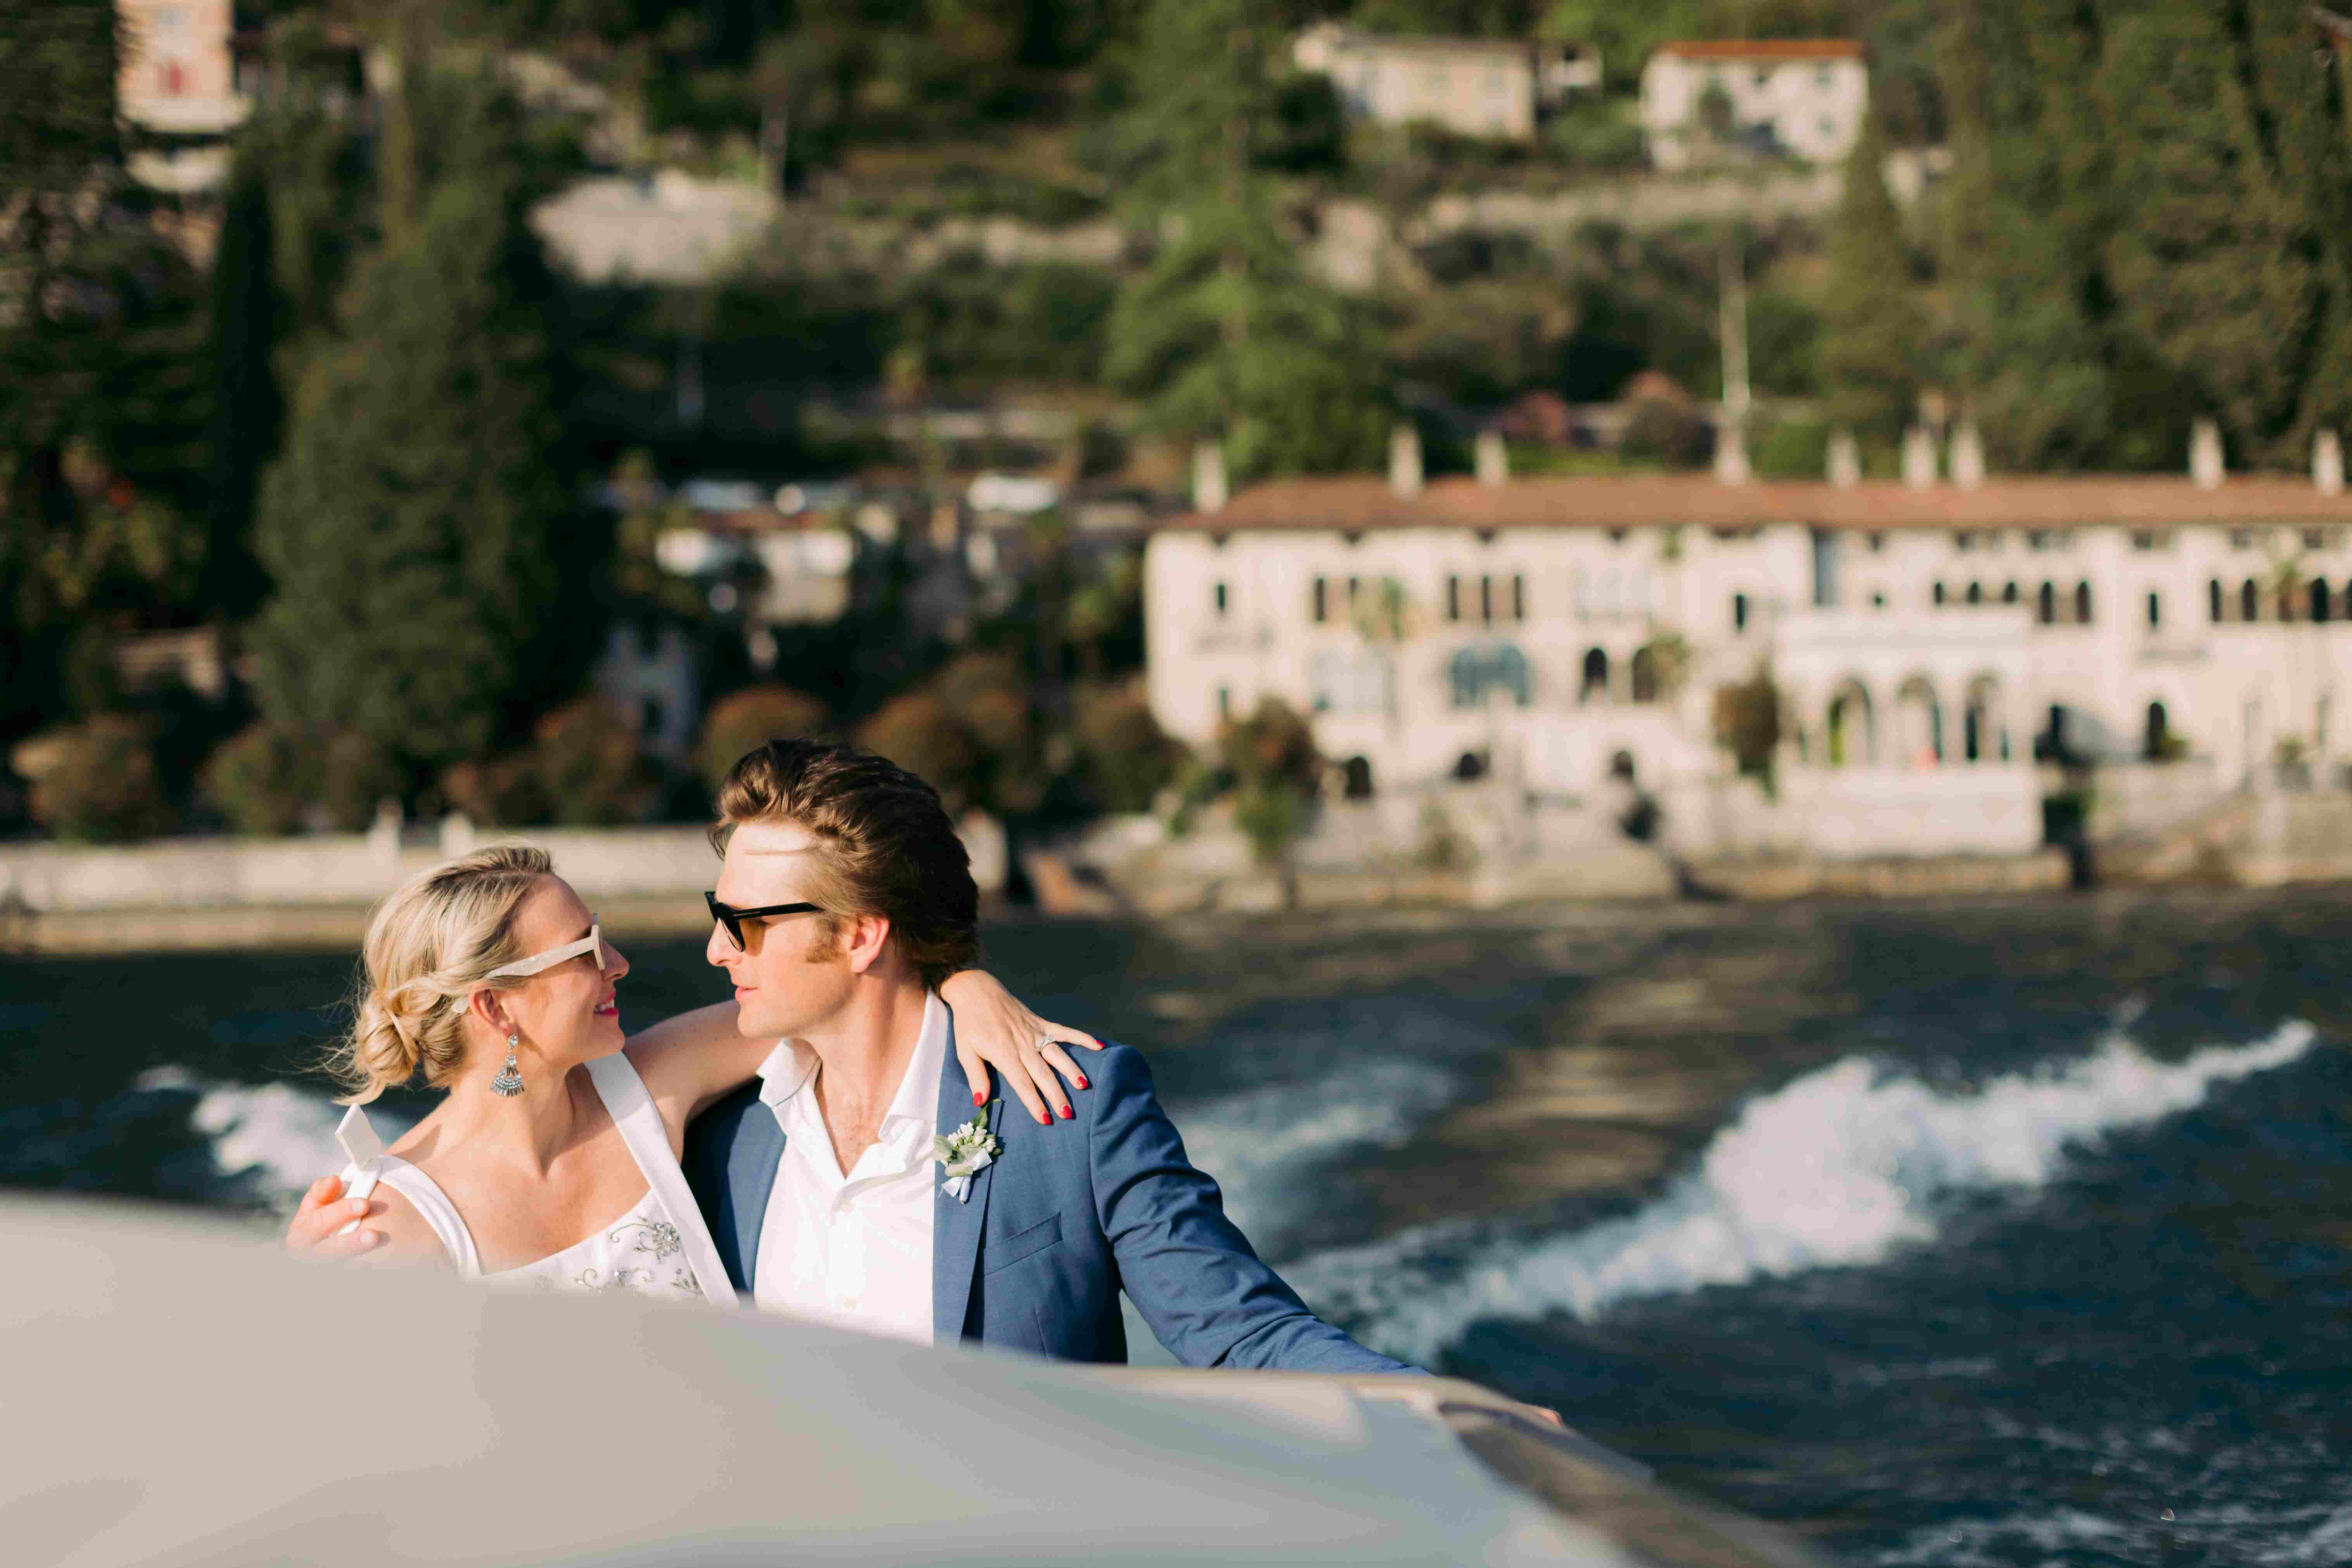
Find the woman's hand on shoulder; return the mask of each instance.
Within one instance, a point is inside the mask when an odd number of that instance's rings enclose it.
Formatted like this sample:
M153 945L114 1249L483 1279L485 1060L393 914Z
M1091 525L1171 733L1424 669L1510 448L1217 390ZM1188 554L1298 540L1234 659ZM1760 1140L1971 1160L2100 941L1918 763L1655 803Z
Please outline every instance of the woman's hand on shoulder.
M378 1184L367 1197L345 1198L341 1177L330 1175L312 1183L289 1226L283 1243L291 1255L309 1259L364 1262L372 1265L447 1266L448 1258L436 1233L407 1200L390 1186ZM356 1220L360 1227L343 1235L343 1228Z
M1006 1088L1022 1100L1033 1118L1042 1123L1073 1117L1068 1093L1060 1079L1081 1090L1090 1082L1066 1047L1073 1044L1097 1052L1104 1047L1090 1034L1045 1020L1034 1013L985 971L967 970L948 978L939 991L955 1013L956 1055L975 1091L975 1105L985 1103L989 1091L991 1065L1004 1073Z

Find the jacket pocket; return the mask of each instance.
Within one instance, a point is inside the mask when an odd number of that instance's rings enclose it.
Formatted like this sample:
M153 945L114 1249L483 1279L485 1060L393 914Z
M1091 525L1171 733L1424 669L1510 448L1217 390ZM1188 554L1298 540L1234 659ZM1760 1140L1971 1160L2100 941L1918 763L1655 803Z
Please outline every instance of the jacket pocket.
M1057 1244L1060 1238L1060 1216L1057 1212L1043 1221L1015 1232L986 1247L983 1275L992 1275Z

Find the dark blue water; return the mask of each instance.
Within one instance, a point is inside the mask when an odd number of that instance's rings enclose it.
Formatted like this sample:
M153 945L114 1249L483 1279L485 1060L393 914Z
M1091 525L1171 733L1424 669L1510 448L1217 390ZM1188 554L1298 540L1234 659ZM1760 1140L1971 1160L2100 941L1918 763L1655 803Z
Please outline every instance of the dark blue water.
M1236 1215L1318 1307L1374 1344L1540 1402L1689 1488L1803 1529L1852 1562L1896 1564L2352 1563L2352 1016L2336 993L2352 961L2352 894L2325 893L1995 905L1414 914L1170 926L1032 922L992 934L992 961L1048 1012L1146 1045L1197 1159L1223 1178ZM348 973L348 954L266 953L0 961L0 1180L265 1210L330 1163L331 1110L298 1071ZM623 1006L642 1019L709 995L697 943L635 944Z

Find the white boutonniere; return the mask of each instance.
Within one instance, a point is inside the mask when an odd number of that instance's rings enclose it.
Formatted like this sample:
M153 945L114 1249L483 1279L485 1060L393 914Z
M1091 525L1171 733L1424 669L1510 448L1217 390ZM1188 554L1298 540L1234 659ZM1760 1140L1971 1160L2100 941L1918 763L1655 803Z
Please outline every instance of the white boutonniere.
M990 1129L989 1121L995 1108L992 1100L987 1110L945 1136L934 1136L933 1158L943 1167L942 1189L960 1202L967 1202L972 1176L992 1163L1002 1149L1002 1143Z

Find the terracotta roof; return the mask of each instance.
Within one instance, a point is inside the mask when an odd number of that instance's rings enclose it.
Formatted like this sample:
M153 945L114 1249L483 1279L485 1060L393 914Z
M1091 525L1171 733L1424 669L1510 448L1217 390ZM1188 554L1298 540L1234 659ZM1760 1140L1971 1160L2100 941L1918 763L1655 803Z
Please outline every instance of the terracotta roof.
M1489 488L1464 476L1433 479L1413 500L1400 499L1381 477L1295 478L1245 487L1217 514L1189 512L1167 521L1165 528L1206 531L1275 529L1628 527L1675 524L1717 527L1789 524L1861 529L2034 527L2352 522L2352 493L2326 496L2307 481L2282 476L2236 476L2216 490L2200 489L2186 476L1995 477L1974 490L1942 485L1918 491L1894 481L1872 481L1843 489L1818 480L1726 485L1704 475L1584 479L1528 478Z
M1807 39L1713 40L1672 42L1660 46L1658 52L1693 58L1758 59L1861 58L1864 46L1858 40L1829 38Z

